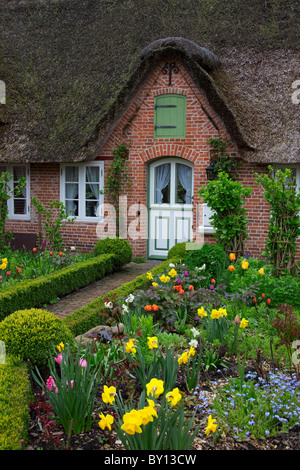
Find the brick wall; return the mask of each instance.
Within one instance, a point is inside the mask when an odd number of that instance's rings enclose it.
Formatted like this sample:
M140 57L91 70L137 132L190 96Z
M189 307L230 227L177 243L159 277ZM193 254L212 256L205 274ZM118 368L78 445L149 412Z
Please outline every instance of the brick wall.
M148 175L148 164L156 159L164 157L179 157L194 163L194 204L201 203L196 191L207 182L205 170L209 163L210 146L206 143L211 137L230 140L223 124L210 106L205 97L194 84L191 78L182 65L179 64L179 73L172 76L172 86L168 86L168 76L161 73L162 64L154 69L135 98L130 102L122 118L106 141L96 160L103 160L105 173L111 163L113 149L123 142L130 144L130 175L132 186L123 196L122 203L128 207L127 218L127 234L132 247L134 256L147 256L147 214L143 209L147 207ZM256 256L264 249L268 224L269 209L262 192L255 182L255 173L265 172L267 167L241 162L238 179L243 185L252 187L252 193L245 206L249 223L248 229L250 237L246 243L246 251ZM187 99L186 137L182 139L158 139L153 137L154 109L154 97L166 93L186 95ZM59 164L31 164L31 196L37 196L45 205L55 199L59 199ZM91 251L98 238L96 223L73 222L65 227L63 234L66 244L73 246L82 251ZM12 231L29 233L38 230L36 211L31 207L31 221L8 221L7 228ZM201 108L202 104L219 128L219 133ZM138 201L141 209L139 232L136 230ZM227 151L238 153L234 144L230 143ZM204 241L213 242L213 236L207 235ZM134 233L134 237L130 237L130 232ZM104 231L100 237L106 236ZM194 227L196 222L194 213Z

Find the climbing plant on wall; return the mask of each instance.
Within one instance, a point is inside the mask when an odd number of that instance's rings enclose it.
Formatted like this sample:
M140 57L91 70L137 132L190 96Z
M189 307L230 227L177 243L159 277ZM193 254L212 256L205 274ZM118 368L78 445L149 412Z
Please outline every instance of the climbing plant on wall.
M256 174L256 181L263 187L265 199L270 203L270 215L268 231L268 238L266 244L266 255L273 266L274 275L279 277L287 273L294 275L298 275L299 267L296 261L296 257L297 249L296 244L297 238L300 234L300 218L299 214L300 206L300 193L296 191L296 186L290 169L285 169L285 171L277 170L274 175L272 167L268 166L269 174L260 175Z
M129 163L128 159L129 147L127 144L123 143L116 147L113 151L113 158L111 166L108 168L104 188L104 193L107 194L109 200L114 206L116 211L117 227L117 236L119 233L120 228L119 225L120 221L119 204L119 199L124 190L129 188L131 185L129 174Z

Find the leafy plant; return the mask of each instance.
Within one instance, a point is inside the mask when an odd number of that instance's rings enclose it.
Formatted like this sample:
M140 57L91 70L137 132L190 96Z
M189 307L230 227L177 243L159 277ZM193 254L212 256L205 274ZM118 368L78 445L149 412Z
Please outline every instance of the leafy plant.
M297 275L299 267L296 261L297 246L296 245L297 238L300 234L300 218L299 214L300 204L300 193L296 191L295 186L290 169L285 169L285 171L277 170L274 177L272 177L273 168L269 166L269 175L256 175L256 180L264 189L264 194L266 199L270 205L270 215L268 233L268 237L266 245L266 255L272 264L274 275L279 277L287 273Z
M217 179L209 182L207 186L201 188L198 193L203 200L212 209L214 213L211 218L212 226L214 227L216 240L224 249L228 253L235 253L237 258L244 255L244 242L248 237L247 228L248 222L246 218L246 210L244 209L245 199L251 194L251 188L243 187L240 182L233 181L225 172L220 172Z
M216 174L223 172L228 173L226 174L230 174L232 179L235 175L230 173L238 167L238 161L226 153L225 152L227 148L227 143L223 139L217 138L211 138L208 142L214 151L210 155L210 160L214 167Z
M294 312L294 308L288 304L284 304L278 307L278 312L275 318L272 322L272 325L275 329L277 334L280 338L280 344L283 344L285 346L287 353L290 367L293 368L292 357L292 344L294 340L300 339L300 323L296 316Z

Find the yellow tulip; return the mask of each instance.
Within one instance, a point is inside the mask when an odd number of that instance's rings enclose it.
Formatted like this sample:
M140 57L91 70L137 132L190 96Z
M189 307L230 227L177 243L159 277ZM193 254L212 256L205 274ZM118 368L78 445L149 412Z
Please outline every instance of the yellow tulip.
M264 268L262 268L257 272L261 275L265 274L264 273Z

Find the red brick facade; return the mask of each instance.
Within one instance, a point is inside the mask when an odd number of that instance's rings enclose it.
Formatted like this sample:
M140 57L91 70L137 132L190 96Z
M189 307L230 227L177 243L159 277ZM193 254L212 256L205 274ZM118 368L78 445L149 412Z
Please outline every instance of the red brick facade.
M205 170L209 163L210 146L206 143L211 137L231 140L223 124L204 96L195 85L183 65L179 64L179 73L172 76L172 86L168 86L168 76L161 73L163 63L155 68L135 98L129 105L122 118L106 142L97 158L104 161L104 174L111 161L113 149L123 142L130 145L130 174L132 185L123 198L130 212L127 213L128 225L133 227L137 220L137 203L140 202L141 206L147 207L148 186L148 165L156 159L164 157L178 157L194 163L194 205L201 202L196 191L207 182ZM254 180L255 173L265 172L267 167L241 162L238 179L243 185L252 187L252 193L246 204L247 214L249 222L249 239L246 244L246 250L252 255L259 255L265 246L269 210L268 205ZM186 138L159 139L153 137L154 109L154 96L170 93L186 95L187 101ZM30 175L31 197L37 197L45 204L60 198L60 164L31 164ZM98 224L75 221L65 227L63 235L67 245L75 246L79 251L91 251L98 238L96 229ZM31 206L31 219L27 221L8 221L7 228L15 232L37 232L37 216L35 209ZM130 240L134 256L147 257L147 239ZM142 211L140 221L140 230L147 234L147 217ZM202 104L219 128L219 133L203 111ZM238 149L232 143L227 151L238 153ZM204 241L213 241L212 235L207 235Z

